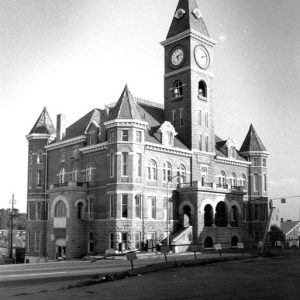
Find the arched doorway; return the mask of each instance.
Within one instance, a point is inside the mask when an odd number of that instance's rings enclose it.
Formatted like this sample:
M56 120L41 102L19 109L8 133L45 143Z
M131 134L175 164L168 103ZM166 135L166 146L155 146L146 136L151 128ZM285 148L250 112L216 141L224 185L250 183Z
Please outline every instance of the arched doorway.
M227 214L227 207L225 203L225 202L222 201L218 203L216 207L215 220L215 225L219 227L226 227L228 223Z
M231 247L237 247L237 245L239 241L238 237L234 236L233 236L231 240Z
M209 236L205 238L204 243L204 248L213 248L213 241L211 237Z
M213 209L211 205L209 204L207 204L204 209L204 226L207 227L211 227L213 224Z
M232 206L231 208L230 215L230 225L233 227L238 227L238 210L236 206Z
M183 208L183 226L184 228L188 228L191 224L191 207L189 205L185 205Z

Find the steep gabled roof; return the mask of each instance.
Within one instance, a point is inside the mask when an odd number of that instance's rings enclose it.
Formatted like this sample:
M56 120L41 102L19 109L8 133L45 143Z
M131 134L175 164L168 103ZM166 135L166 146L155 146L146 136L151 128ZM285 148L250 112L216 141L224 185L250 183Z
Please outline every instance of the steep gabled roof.
M285 221L287 222L282 222L280 225L281 229L285 235L286 234L287 234L292 230L298 225L300 224L300 221Z
M50 135L55 134L56 131L52 121L46 107L45 106L43 110L29 134L48 134Z
M254 128L252 124L251 124L248 132L240 150L240 152L259 151L267 151L265 147L259 137Z
M167 37L167 39L179 34L188 30L193 30L208 37L209 37L209 34L205 24L202 16L200 12L197 4L195 0L179 0L178 7L177 5L176 13L179 9L183 9L185 11L184 15L180 18L179 19L174 16ZM195 15L195 11L196 9L198 14L199 12L198 19Z
M113 109L111 114L110 116L110 120L117 119L128 119L143 120L138 108L138 107L129 90L127 85L126 85L121 95L121 96Z
M85 134L86 130L90 123L94 122L99 125L101 119L101 115L102 117L104 113L102 110L96 109L94 109L88 113L77 121L71 125L66 129L66 133L63 139L64 140L77 137Z

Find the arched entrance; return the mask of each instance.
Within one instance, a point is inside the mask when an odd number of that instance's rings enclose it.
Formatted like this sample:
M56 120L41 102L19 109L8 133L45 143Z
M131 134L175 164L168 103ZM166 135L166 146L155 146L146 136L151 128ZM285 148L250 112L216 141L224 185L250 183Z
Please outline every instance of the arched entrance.
M186 228L190 226L191 224L191 207L189 205L185 205L183 208L183 227Z
M237 247L237 245L239 241L238 237L237 236L233 236L231 240L231 247Z
M227 212L227 207L225 203L225 202L222 201L218 203L216 207L215 220L215 225L219 227L226 227L228 223Z
M209 236L205 238L204 243L204 248L213 248L213 241L211 237Z
M204 209L204 226L207 227L211 227L213 224L213 209L211 205L209 204L207 204Z

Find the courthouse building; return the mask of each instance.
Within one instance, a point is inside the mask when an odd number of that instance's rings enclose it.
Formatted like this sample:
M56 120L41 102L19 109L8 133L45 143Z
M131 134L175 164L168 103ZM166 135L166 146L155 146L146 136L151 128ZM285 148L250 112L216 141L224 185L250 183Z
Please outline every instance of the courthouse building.
M27 257L31 262L38 258L54 259L60 256L71 258L97 253L115 252L121 242L128 249L139 249L145 241L165 242L168 235L172 245L198 243L202 247L210 248L215 243L222 243L224 247L235 246L238 241L247 242L262 238L267 216L267 151L251 124L240 149L233 139L223 139L215 134L214 97L213 53L216 42L210 37L203 18L195 0L179 0L166 40L161 43L164 48L164 105L134 98L126 85L118 100L102 109L94 108L70 126L65 127L65 116L58 115L55 127L45 107L27 136L28 144L28 184Z

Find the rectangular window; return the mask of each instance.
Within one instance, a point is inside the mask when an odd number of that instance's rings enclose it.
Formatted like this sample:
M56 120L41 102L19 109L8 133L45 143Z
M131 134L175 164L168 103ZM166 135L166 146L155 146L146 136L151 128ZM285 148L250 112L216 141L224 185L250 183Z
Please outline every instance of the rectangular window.
M36 231L35 233L34 244L34 251L40 251L40 247L41 233L40 231Z
M166 213L165 217L167 218L168 217L169 219L170 220L174 219L173 218L173 205L169 197L169 202L167 197L166 196L163 200L164 201L164 205L165 215ZM167 215L167 208L168 210L168 216Z
M254 174L253 181L253 190L255 191L259 191L259 176L258 174Z
M125 248L126 251L128 248L128 234L124 232L122 232L121 235L121 243L124 244Z
M128 216L128 194L122 194L122 218L127 218Z
M176 110L172 110L172 122L174 125L175 121Z
M266 158L263 158L263 167L266 167L267 165L267 163Z
M115 218L115 197L114 195L110 195L110 218Z
M109 140L108 138L109 142L110 143L116 142L115 141L115 131L109 131Z
M206 136L205 141L205 151L208 152L209 152L209 138L210 137Z
M36 202L31 202L33 201L29 202L29 219L31 220L35 220L36 218Z
M127 130L122 130L122 136L121 140L124 141L128 141L129 139L129 131Z
M202 135L201 133L199 136L199 150L202 151L203 149L202 144L203 146Z
M136 131L136 142L138 143L142 143L142 132L140 131Z
M181 108L179 111L180 117L179 115L180 119L180 126L183 126L183 111Z
M122 176L128 176L128 154L127 152L123 152L122 155Z
M254 220L259 220L259 204L254 204Z
M135 197L135 217L140 219L141 217L141 194L137 194Z
M28 188L31 189L32 187L32 172L30 169L28 176Z
M93 232L89 232L89 239L88 252L94 252L94 236Z
M253 166L259 166L259 159L257 158L253 158L252 161Z
M111 233L113 232L109 233L109 249L116 249L116 240L115 236L116 237L115 233Z
M201 127L202 123L202 113L200 109L198 112L198 125L200 125Z
M115 160L115 156L114 154L110 154L110 177L114 177L114 172Z
M42 218L42 213L41 209L42 209L41 205L42 203L41 202L37 202L37 220L41 220Z
M36 187L42 187L42 170L37 170L36 175Z
M209 123L208 120L208 114L206 111L205 116L205 127L208 128L209 127L208 124Z
M156 198L154 197L149 197L151 205L151 217L152 219L156 219Z
M141 153L137 153L137 176L140 177L142 176L142 155Z
M264 191L267 191L267 175L265 174L263 175L264 185Z
M140 232L136 232L135 235L135 249L141 249L141 234Z
M61 153L61 161L65 161L65 150L62 150Z

